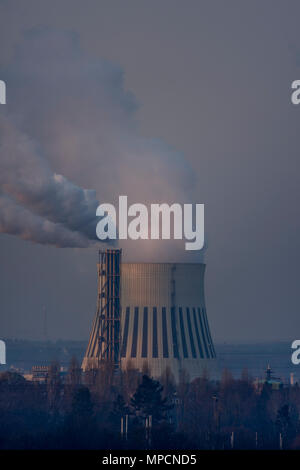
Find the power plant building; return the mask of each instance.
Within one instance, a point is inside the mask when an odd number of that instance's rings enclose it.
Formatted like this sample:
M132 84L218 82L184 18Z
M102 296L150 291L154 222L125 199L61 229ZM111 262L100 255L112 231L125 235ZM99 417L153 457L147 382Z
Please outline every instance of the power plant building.
M129 364L141 372L146 364L154 378L159 378L168 367L178 382L181 370L186 372L191 380L202 375L204 369L210 371L215 369L216 355L207 318L204 295L204 282L205 264L197 263L121 263L120 250L107 250L98 267L98 306L89 342L82 366L84 370L98 367L101 360L109 359L114 361L116 366L124 369ZM119 263L115 261L116 252L119 252Z

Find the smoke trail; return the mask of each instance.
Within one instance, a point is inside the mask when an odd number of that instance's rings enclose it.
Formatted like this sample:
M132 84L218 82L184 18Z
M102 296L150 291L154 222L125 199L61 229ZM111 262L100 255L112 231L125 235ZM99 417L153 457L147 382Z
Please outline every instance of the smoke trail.
M133 94L124 89L124 72L120 67L105 60L88 56L80 47L78 36L70 33L37 29L26 33L11 62L4 68L0 69L0 74L9 86L9 99L4 111L0 109L0 171L1 211L5 210L1 220L0 230L40 243L50 243L59 246L87 246L95 241L96 209L98 201L116 203L120 194L128 195L130 203L135 202L151 203L156 202L193 202L194 174L184 157L162 141L140 137L136 121L137 102ZM20 223L13 223L16 218L24 222L24 232ZM87 190L82 187L95 188L95 190Z
M0 231L6 233L17 235L24 239L47 244L53 244L57 246L83 247L88 246L90 240L96 240L95 227L97 222L95 214L98 202L94 191L82 189L60 175L52 173L47 162L41 155L36 145L24 134L18 131L7 118L0 116L0 187L2 193L0 203Z
M73 232L58 224L55 224L44 218L34 214L29 210L17 204L15 201L4 195L0 195L0 232L17 236L24 240L29 240L34 241L37 243L53 245L59 247L79 247L83 248L88 246L88 240L77 232Z

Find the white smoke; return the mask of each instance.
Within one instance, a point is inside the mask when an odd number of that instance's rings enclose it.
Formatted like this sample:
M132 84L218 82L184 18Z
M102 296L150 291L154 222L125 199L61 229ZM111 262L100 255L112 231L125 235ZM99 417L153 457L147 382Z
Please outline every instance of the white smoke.
M48 220L33 213L24 207L19 205L12 199L5 195L0 195L0 232L18 236L23 239L37 242L37 243L54 245L61 247L85 247L88 245L88 241L77 232L73 232L67 229L63 225L53 223Z
M0 69L0 76L6 81L8 90L7 105L1 108L0 125L0 232L11 233L32 241L60 246L86 246L96 241L96 208L99 202L116 202L120 194L128 195L130 202L192 202L193 184L193 172L183 157L161 141L140 137L135 119L137 104L134 96L124 89L124 74L121 68L103 59L89 57L80 47L78 37L72 33L34 30L25 35L11 62L4 68ZM88 190L81 187L95 188Z
M41 243L53 244L59 246L88 246L88 241L96 238L94 227L96 223L95 213L98 202L94 191L85 190L75 185L60 175L53 173L50 169L48 163L42 156L36 145L24 134L17 130L7 118L0 116L0 181L1 193L0 231L22 236L20 238L29 239Z

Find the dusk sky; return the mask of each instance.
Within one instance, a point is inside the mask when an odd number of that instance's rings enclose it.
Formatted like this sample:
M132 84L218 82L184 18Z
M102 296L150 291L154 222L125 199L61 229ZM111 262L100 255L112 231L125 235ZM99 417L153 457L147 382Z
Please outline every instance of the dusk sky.
M300 224L299 215L300 181L299 132L300 106L291 104L291 83L300 78L300 4L296 1L198 1L153 0L101 1L55 0L51 2L0 0L0 78L7 84L7 104L0 107L0 338L44 339L44 310L47 314L49 339L87 339L96 306L96 268L98 243L94 239L95 208L98 202L116 202L119 195L126 194L131 202L205 203L205 253L186 252L183 245L170 242L130 242L122 244L125 261L204 261L206 265L206 306L213 338L217 342L246 342L296 339L300 333L299 298Z

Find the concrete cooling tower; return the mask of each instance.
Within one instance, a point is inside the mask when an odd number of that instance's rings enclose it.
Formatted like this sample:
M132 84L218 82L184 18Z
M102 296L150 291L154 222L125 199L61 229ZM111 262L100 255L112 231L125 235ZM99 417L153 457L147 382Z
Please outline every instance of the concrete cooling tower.
M215 371L216 355L209 328L204 299L204 279L205 265L198 263L119 263L121 255L119 250L108 250L98 266L98 307L87 350L82 364L83 370L98 367L101 361L107 359L114 361L116 367L125 368L128 364L141 371L146 363L154 378L159 378L168 366L178 382L181 369L186 372L191 380L201 375L204 369Z

